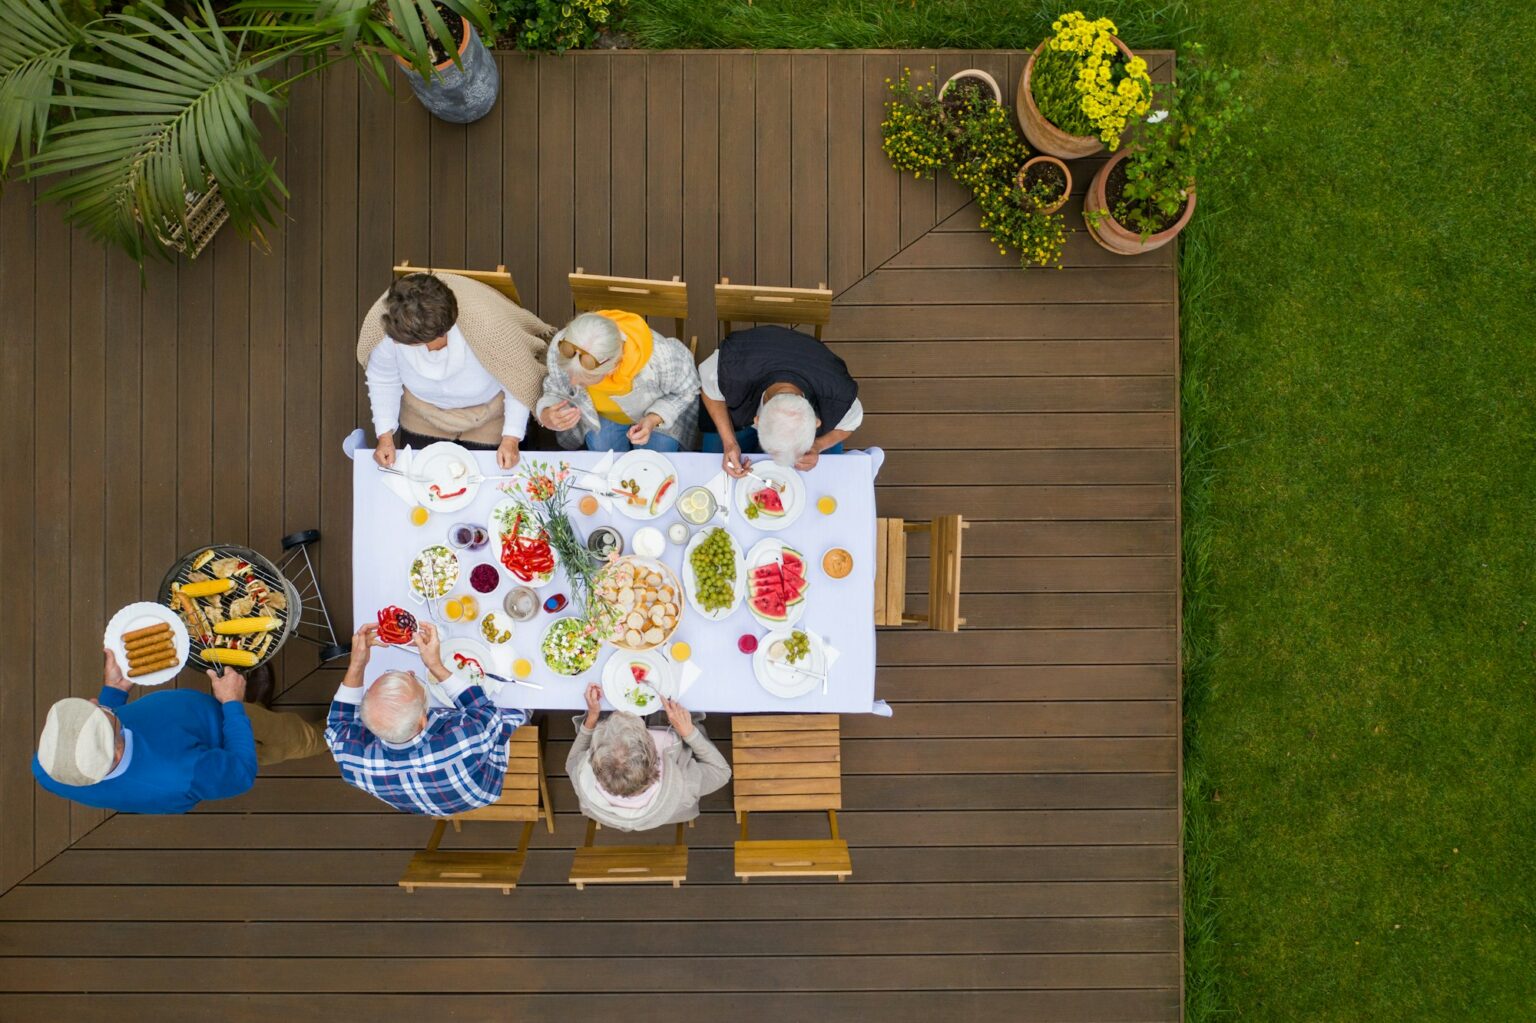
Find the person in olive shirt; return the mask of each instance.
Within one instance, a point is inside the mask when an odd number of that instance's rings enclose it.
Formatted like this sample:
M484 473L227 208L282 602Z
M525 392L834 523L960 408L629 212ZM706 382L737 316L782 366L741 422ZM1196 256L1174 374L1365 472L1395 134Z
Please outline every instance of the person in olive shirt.
M259 765L316 755L327 749L320 728L295 714L275 712L259 703L245 704L247 678L229 669L220 676L209 670L213 696L196 690L155 690L129 704L127 694L133 683L125 678L112 651L107 650L103 687L96 699L66 698L50 708L32 765L34 777L48 791L81 804L131 813L172 814L188 812L205 799L229 798L247 792L254 783Z

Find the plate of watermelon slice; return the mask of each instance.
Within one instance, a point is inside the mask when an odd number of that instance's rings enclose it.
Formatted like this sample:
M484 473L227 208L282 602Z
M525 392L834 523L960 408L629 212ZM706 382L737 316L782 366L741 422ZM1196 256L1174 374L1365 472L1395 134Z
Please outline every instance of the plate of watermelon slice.
M750 471L762 479L747 476L735 479L733 501L736 509L751 526L764 531L778 531L786 528L797 520L805 509L807 501L804 483L799 474L791 468L784 468L771 461L764 460L751 462ZM762 478L783 485L783 490L764 484Z
M664 708L657 696L673 697L676 692L672 666L658 651L629 651L621 649L613 654L605 664L602 674L603 695L614 708L644 716Z
M764 539L750 548L745 559L746 604L755 618L770 629L783 628L798 622L803 615L808 584L804 557L801 552L777 539Z

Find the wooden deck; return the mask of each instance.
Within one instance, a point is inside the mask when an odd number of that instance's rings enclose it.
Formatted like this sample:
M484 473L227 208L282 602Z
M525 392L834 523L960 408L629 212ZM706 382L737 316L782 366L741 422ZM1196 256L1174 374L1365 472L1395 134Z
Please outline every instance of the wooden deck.
M403 89L399 101L346 72L300 87L274 150L292 194L289 221L262 256L228 233L197 263L137 269L69 231L16 184L0 200L0 672L0 1019L331 1020L380 1011L461 1019L716 1018L739 1020L1176 1020L1180 1005L1177 298L1172 251L1118 260L1075 233L1062 271L1019 271L977 231L977 214L957 185L898 178L878 149L885 81L904 66L989 67L1013 91L1021 53L617 53L536 59L502 55L503 100L489 119L465 129L432 121ZM856 875L847 883L735 883L728 790L706 800L683 889L574 892L562 879L582 830L562 767L572 725L558 714L547 725L558 831L536 837L523 887L512 894L403 893L393 883L431 828L342 784L324 759L266 772L250 794L178 818L108 817L38 791L26 763L48 705L65 694L95 695L104 617L150 592L177 553L214 538L274 552L283 532L318 525L329 606L347 617L351 503L340 439L367 414L352 344L360 314L386 284L392 260L511 267L531 308L553 323L569 316L568 270L671 277L697 284L691 326L706 353L716 342L709 283L830 284L840 294L826 338L860 378L869 414L855 442L888 450L878 495L882 513L913 518L958 510L976 523L967 538L961 635L889 630L879 636L879 693L896 707L895 718L844 717L845 801ZM286 704L322 707L338 679L292 643L279 670ZM808 815L759 822L754 837L821 833Z

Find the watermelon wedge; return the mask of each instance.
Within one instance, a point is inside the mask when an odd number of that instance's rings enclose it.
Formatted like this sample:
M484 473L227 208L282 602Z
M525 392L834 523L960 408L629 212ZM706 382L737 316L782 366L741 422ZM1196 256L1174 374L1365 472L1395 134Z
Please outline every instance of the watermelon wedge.
M786 514L781 495L771 487L765 487L750 494L751 502L757 506L761 514L771 517L782 517Z
M655 515L659 513L664 496L676 482L676 475L669 475L656 490L650 502L649 509L650 514Z
M649 679L649 670L646 664L638 662L632 662L628 665L635 683L648 683Z
M750 604L755 614L761 619L767 621L785 621L788 617L787 605L781 594L774 590L768 589L755 590L750 600Z

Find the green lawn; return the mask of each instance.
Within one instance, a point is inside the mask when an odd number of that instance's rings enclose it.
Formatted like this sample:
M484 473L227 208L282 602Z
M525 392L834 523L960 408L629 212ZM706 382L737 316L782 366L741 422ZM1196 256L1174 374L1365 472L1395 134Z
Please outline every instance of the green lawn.
M1177 0L1084 7L1116 18L1132 46L1171 45L1195 37L1247 73L1252 159L1230 183L1207 182L1182 252L1185 348L1189 1005L1191 1020L1523 1020L1536 1018L1536 417L1535 279L1536 88L1526 67L1536 53L1536 5L1468 0L1392 4L1386 0ZM643 46L1031 47L1060 6L976 1L632 0L626 27Z

